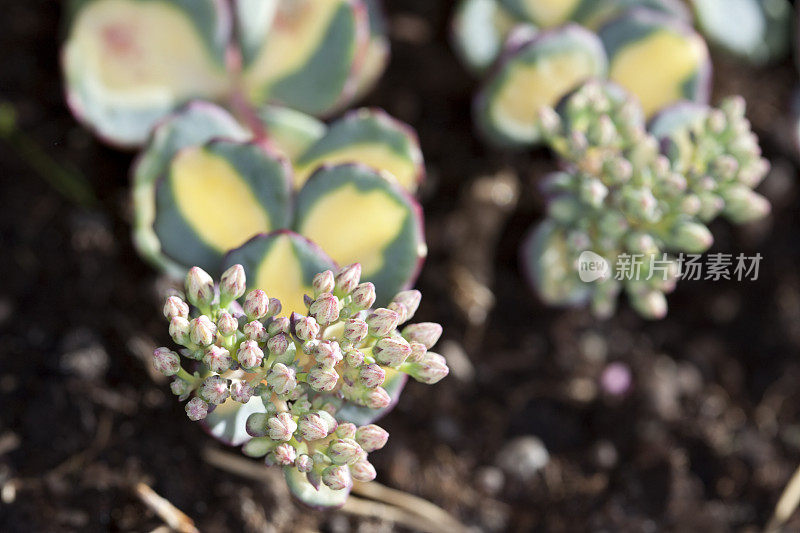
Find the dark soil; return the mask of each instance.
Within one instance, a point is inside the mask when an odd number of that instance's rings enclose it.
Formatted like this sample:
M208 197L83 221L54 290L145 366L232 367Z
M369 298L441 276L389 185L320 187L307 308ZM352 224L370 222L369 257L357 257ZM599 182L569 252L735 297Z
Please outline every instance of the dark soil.
M769 221L742 229L715 223L715 252L763 254L758 282L683 282L669 299L670 315L661 322L644 322L623 303L615 318L601 323L584 311L547 308L527 290L517 263L517 248L528 227L542 217L542 201L535 184L553 163L543 152L510 155L488 150L471 131L470 102L477 85L458 64L446 41L450 2L395 0L389 3L394 51L388 71L368 101L418 128L430 176L421 196L426 210L430 255L418 284L425 296L418 317L445 325L443 351L453 366L451 377L434 387L410 383L397 408L380 423L393 434L388 447L373 456L381 483L427 498L478 531L757 531L768 521L781 490L800 461L800 248L795 159L786 129L789 100L797 75L791 62L767 69L755 69L717 58L718 96L740 90L751 103L751 116L776 169L761 189L775 204ZM42 0L0 2L0 95L18 109L20 128L60 163L80 170L101 202L96 208L79 208L48 185L8 142L0 142L0 488L0 531L150 531L163 523L130 490L140 480L192 517L202 531L388 531L397 528L391 522L309 510L287 499L281 484L244 479L206 463L202 450L220 446L187 419L163 381L153 380L147 357L152 347L169 341L157 297L165 283L134 253L129 236L128 171L132 156L102 146L75 122L63 104L58 67L59 3ZM502 449L510 440L523 435L538 436L551 455L546 467L530 477L519 476L524 464L509 468ZM504 192L519 190L518 204L487 201L476 179L508 170ZM621 362L633 371L628 393L614 396L602 387L600 377L610 362ZM493 292L495 305L483 326L480 314L488 310L484 284Z

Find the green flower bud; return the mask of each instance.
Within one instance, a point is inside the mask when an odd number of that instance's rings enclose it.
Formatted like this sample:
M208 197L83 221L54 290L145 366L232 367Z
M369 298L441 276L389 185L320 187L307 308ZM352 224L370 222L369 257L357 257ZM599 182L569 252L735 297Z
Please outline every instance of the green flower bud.
M230 302L239 298L244 295L246 288L246 277L244 269L242 265L236 264L227 269L222 275L220 282L220 299L222 304L225 305Z
M354 439L357 429L356 425L348 422L344 422L339 424L335 432L338 437L344 439Z
M205 418L208 412L208 404L198 397L194 397L185 405L185 410L189 419L193 421L198 421Z
M176 296L171 296L166 299L163 311L164 317L171 321L174 317L188 318L189 312L189 306L180 298Z
M378 450L384 447L388 440L389 433L382 428L374 424L370 424L358 428L355 439L362 449L368 453Z
M185 317L176 316L170 321L169 334L173 341L177 344L184 346L191 342L190 335L191 327L190 323Z
M724 212L725 216L733 222L738 224L745 223L760 219L769 214L771 207L769 201L765 198L744 185L735 185L728 188L722 193L722 197L725 203Z
M176 377L170 384L170 388L172 393L176 396L182 396L190 391L190 387L187 382L180 378Z
M345 361L348 366L352 368L357 368L361 366L364 362L365 357L361 351L357 350L349 350L345 355Z
M269 434L268 421L270 418L270 414L263 412L257 412L249 415L245 423L245 427L246 431L250 436L258 438L259 437L265 437ZM264 405L272 405L271 403L267 403Z
M180 369L180 359L177 353L164 347L160 347L155 350L153 354L153 365L156 370L166 376L171 376L176 374Z
M190 269L186 277L185 283L186 295L189 302L197 307L202 308L212 304L214 297L214 283L210 275L200 268L195 266Z
M667 304L665 296L661 291L655 290L634 293L629 295L630 300L632 305L636 311L646 318L653 319L660 319L667 315Z
M673 248L691 253L701 253L706 251L713 243L713 237L707 227L699 223L685 220L677 223L673 228L669 239L669 243Z
M590 206L596 208L602 207L604 201L608 194L608 189L599 179L589 179L582 182L580 186L580 196L581 200Z

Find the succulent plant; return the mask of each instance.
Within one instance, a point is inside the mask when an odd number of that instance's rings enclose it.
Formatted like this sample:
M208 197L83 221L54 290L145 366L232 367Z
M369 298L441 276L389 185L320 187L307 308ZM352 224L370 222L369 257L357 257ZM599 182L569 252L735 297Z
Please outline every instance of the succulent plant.
M488 72L474 107L475 121L486 138L495 144L508 147L527 147L542 141L536 129L536 116L543 107L555 105L563 97L589 78L607 78L626 88L639 99L648 118L675 101L688 100L704 103L708 99L711 71L708 51L704 41L690 26L691 15L682 3L665 0L619 0L604 2L589 0L558 2L550 0L463 0L455 14L453 25L454 46L469 67L481 75Z
M710 43L737 57L742 58L753 64L759 65L779 60L786 56L791 47L794 19L794 10L791 2L787 0L691 0L691 4L695 13L698 26Z
M668 109L655 118L648 133L641 107L619 87L610 83L588 82L563 101L557 111L546 107L539 115L539 129L546 143L561 159L563 169L545 179L545 193L550 197L547 219L534 228L522 248L522 257L529 280L546 303L577 306L589 302L597 315L608 316L615 311L617 295L624 290L634 308L646 318L662 318L667 312L665 295L674 288L680 269L678 253L698 254L707 250L714 240L706 224L720 215L735 223L744 223L764 217L771 209L767 200L753 191L770 168L744 115L745 105L741 98L728 98L717 110L698 104L682 103ZM589 253L605 271L585 282L579 275L584 253ZM631 258L639 258L635 276L630 274Z
M377 476L367 454L385 446L389 433L372 423L395 404L408 376L429 385L440 381L450 372L443 357L430 351L443 331L437 323L420 323L397 329L413 318L422 297L417 290L399 292L385 308L371 309L376 297L374 284L360 281L361 265L352 264L336 271L323 269L312 276L311 290L305 297L305 313L287 312L279 300L258 289L246 292L247 268L235 263L223 273L218 285L199 267L191 268L185 279L185 299L173 295L166 300L163 314L170 323L170 335L180 347L180 354L166 347L156 349L152 360L156 370L174 378L170 389L185 403L188 418L202 423L212 435L231 445L240 446L246 456L264 458L267 464L282 466L291 492L306 504L317 507L334 507L344 504L354 481L370 481Z
M388 59L388 43L382 28L379 0L115 0L71 0L68 9L68 33L62 56L68 103L76 117L109 143L129 147L143 144L153 126L163 117L189 100L201 98L220 102L239 101L256 108L271 102L316 115L327 115L342 108L369 89L379 77Z
M412 129L378 110L361 109L347 114L329 127L304 114L284 108L262 109L259 138L235 121L226 111L206 102L194 102L165 119L156 128L134 171L134 240L141 255L174 276L182 276L191 265L197 265L217 276L222 270L226 253L246 265L256 286L282 292L281 299L294 311L302 306L302 296L309 288L314 272L337 264L362 263L364 278L375 283L380 304L413 280L425 255L421 208L409 193L415 189L424 172L420 150Z

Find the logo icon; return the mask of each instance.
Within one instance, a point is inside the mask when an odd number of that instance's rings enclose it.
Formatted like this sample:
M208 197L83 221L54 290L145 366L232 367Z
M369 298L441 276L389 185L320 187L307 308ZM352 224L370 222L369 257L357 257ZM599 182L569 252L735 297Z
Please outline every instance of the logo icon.
M587 283L593 282L598 280L603 281L607 280L610 276L611 270L608 261L603 257L591 251L588 250L581 253L578 259L578 272L580 280Z

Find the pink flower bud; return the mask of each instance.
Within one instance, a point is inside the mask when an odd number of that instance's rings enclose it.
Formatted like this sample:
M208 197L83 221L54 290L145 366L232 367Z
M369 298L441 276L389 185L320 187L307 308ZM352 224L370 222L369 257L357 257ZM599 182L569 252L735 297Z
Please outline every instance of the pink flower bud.
M212 345L206 349L203 361L210 370L217 373L222 373L228 370L232 363L232 359L228 350L224 348L214 345Z
M267 383L277 395L284 395L294 390L297 385L296 376L294 370L281 363L277 363L273 365L267 378Z
M290 322L289 318L285 317L277 317L272 320L268 325L267 330L270 336L274 336L280 333L288 334L290 331Z
M264 353L258 345L256 341L248 340L240 344L237 354L237 359L238 361L244 369L252 369L260 366L264 357Z
M296 455L296 451L294 447L287 443L282 443L275 447L273 452L276 463L283 466L289 466L295 464Z
M214 343L216 334L216 325L211 321L209 317L205 315L201 315L190 322L190 338L193 343L200 346L207 346Z
M316 366L309 371L306 380L309 386L313 389L320 392L328 392L333 390L338 382L339 376L335 370L331 368L325 368L320 366Z
M242 265L236 264L227 269L222 275L220 282L220 297L223 302L229 302L240 298L244 293L246 289L246 278L244 269Z
M309 413L300 418L298 425L299 431L303 439L308 442L323 439L331 432L331 427L330 420L325 416L318 413ZM323 411L323 413L328 414Z
M170 320L169 332L170 336L176 344L183 345L189 344L191 327L190 323L186 318L177 316Z
M322 471L322 482L332 490L342 490L352 486L352 481L350 476L349 469L345 466L329 466Z
M358 368L363 364L364 360L364 355L361 351L357 350L349 350L345 356L345 360L348 366L352 368Z
M254 393L254 388L244 381L235 381L230 386L230 396L235 401L244 404L248 403Z
M339 300L332 293L323 293L313 301L309 307L309 312L317 321L321 326L326 326L335 322L338 320L340 311L339 304Z
M255 342L262 343L266 341L268 337L268 334L263 324L257 320L253 320L243 326L242 330L246 338Z
M427 353L427 349L425 345L421 343L417 342L410 342L411 352L407 360L409 362L421 362L424 358L425 354Z
M282 355L287 351L289 344L289 340L286 334L281 333L269 339L267 343L267 347L270 353L277 355Z
M198 421L205 418L208 412L208 404L199 397L194 397L185 405L185 410L189 419L193 421Z
M327 269L326 271L316 274L313 280L312 285L315 297L323 293L332 293L335 287L335 282L333 272Z
M269 308L269 298L265 292L259 288L248 293L244 303L243 308L249 320L257 320L266 316Z
M356 440L363 450L369 453L383 448L388 440L389 433L379 426L372 424L359 427L356 433Z
M269 305L267 313L267 317L273 317L279 314L282 309L282 305L279 299L275 298L270 298Z
M361 459L354 464L350 466L350 470L352 478L361 482L368 482L374 480L377 476L374 466L365 459Z
M334 341L332 342L325 341L318 344L314 350L314 356L316 361L321 365L327 368L332 368L340 362L342 361L343 357L338 343Z
M406 308L406 314L402 321L410 320L415 314L420 304L422 295L419 290L408 290L398 293L392 300L402 305Z
M289 441L297 429L297 425L294 420L291 414L285 412L279 413L275 416L268 419L267 424L269 428L269 436L272 440L279 441Z
M363 385L368 388L374 388L382 385L385 379L385 371L378 364L370 364L362 367L359 374L359 377Z
M171 376L176 374L180 369L180 359L177 353L165 347L160 347L155 350L153 354L153 364L155 369L166 376Z
M316 320L312 317L300 317L295 324L295 333L300 340L305 341L316 339L320 332L320 327Z
M371 308L376 299L375 285L370 282L366 282L359 285L352 293L352 306L358 310L363 310Z
M396 328L398 323L399 318L397 313L388 309L382 308L378 308L371 313L367 318L366 321L372 333L377 336L384 336L388 334Z
M379 340L373 348L373 353L377 361L381 363L395 368L404 362L411 352L411 348L406 340L399 336L397 337L386 337Z
M198 307L204 307L210 304L214 298L214 283L210 275L200 268L195 266L190 269L185 280L186 295L189 302Z
M366 406L372 409L381 409L387 407L391 404L391 398L386 390L381 387L377 387L368 391L365 398Z
M206 378L201 386L199 393L201 398L208 402L216 405L220 405L226 401L229 396L229 392L227 380L217 375L213 375Z
M356 434L357 428L354 423L344 422L343 423L339 423L336 429L336 434L339 438L346 439L354 439Z
M189 312L189 306L180 298L176 296L171 296L166 299L163 311L164 316L169 320L171 320L176 317L180 317L185 319L188 318Z
M338 465L353 464L361 458L364 452L355 440L349 439L334 439L329 445L327 451L327 455L333 463Z
M313 459L309 455L303 454L296 458L295 465L299 472L305 473L310 472L313 468Z
M345 324L344 333L344 337L354 343L359 343L365 338L368 332L368 327L367 323L359 319L348 319Z
M217 322L217 330L219 334L226 337L230 336L236 332L238 328L238 323L237 319L227 312L224 311L220 313Z
M427 352L420 363L410 363L405 371L416 380L428 384L433 384L438 382L449 374L449 370L445 358L438 354L433 352Z
M434 346L439 339L442 333L442 326L436 323L428 322L422 322L424 323L413 324L405 327L402 332L403 337L407 339L410 342L418 342L424 345L428 349Z
M361 265L358 263L354 263L340 269L335 278L336 285L336 289L340 294L345 295L349 294L356 288L359 283L361 275Z

